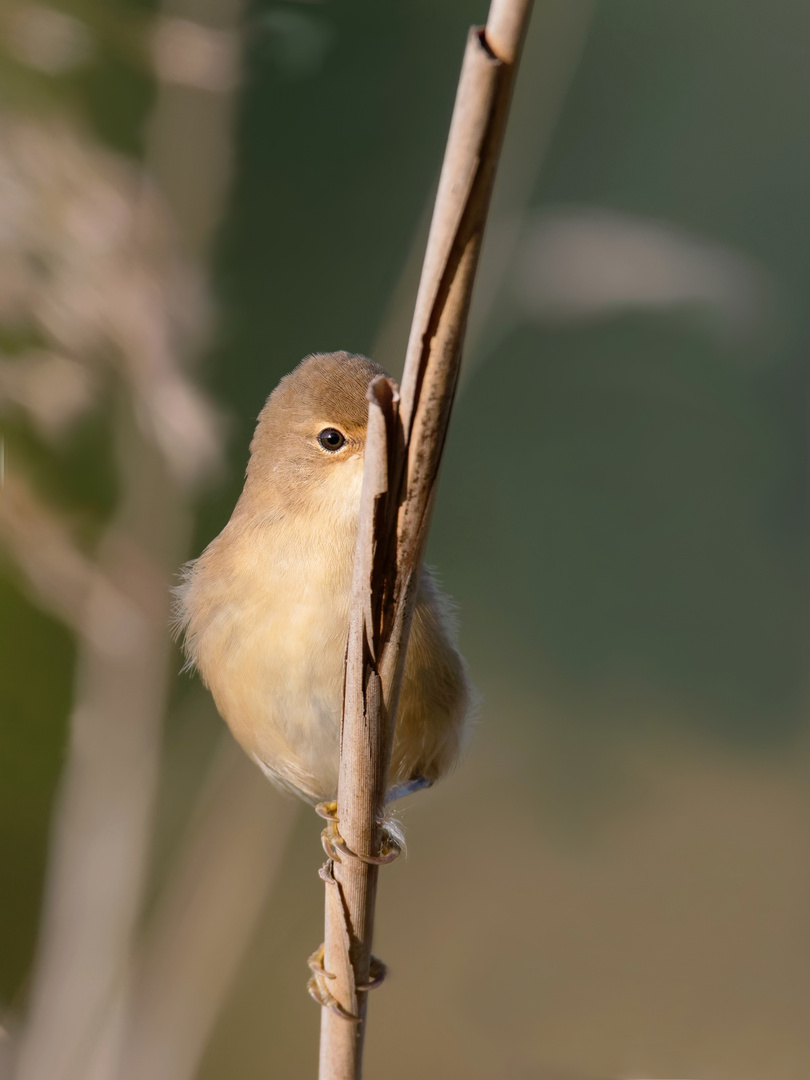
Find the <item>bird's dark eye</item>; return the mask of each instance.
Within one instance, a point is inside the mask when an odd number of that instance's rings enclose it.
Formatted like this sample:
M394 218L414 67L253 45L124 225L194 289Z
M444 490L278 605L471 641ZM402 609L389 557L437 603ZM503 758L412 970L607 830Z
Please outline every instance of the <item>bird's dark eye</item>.
M342 448L346 441L346 439L342 432L334 428L325 428L318 434L317 439L321 447L325 450L331 452L335 452Z

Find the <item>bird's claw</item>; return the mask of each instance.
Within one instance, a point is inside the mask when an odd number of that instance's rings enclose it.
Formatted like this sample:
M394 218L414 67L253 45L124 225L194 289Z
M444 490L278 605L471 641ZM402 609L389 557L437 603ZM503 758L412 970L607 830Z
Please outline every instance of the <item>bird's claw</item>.
M316 813L323 818L327 820L337 821L337 800L328 800L317 803L314 808Z
M316 804L315 811L328 822L321 834L322 845L328 858L341 862L338 852L366 863L376 865L386 865L396 859L401 852L401 847L394 837L383 826L383 840L379 855L368 855L356 852L350 849L338 831L337 804L334 800Z
M368 991L379 987L383 982L387 974L387 967L384 962L371 955L369 969L369 981L363 984L358 984L356 988L359 991Z
M313 973L307 984L307 991L314 1000L323 1007L328 1009L343 1019L353 1022L359 1022L359 1017L353 1015L344 1009L330 991L325 980L335 978L334 974L326 972L323 964L324 948L322 944L317 951L308 958L308 965Z
M343 1019L357 1023L360 1018L353 1015L342 1007L329 990L326 980L335 979L335 975L326 971L324 965L324 945L322 944L308 959L308 965L313 973L307 984L307 989L311 997L321 1006L329 1009ZM369 968L369 982L355 986L357 991L369 991L380 986L387 974L386 965L376 957L371 956Z

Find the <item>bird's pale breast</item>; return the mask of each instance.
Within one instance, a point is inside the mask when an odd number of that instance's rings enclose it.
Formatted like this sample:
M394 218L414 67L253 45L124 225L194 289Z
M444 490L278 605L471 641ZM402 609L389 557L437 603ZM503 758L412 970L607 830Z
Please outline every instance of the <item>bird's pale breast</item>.
M225 530L190 567L178 592L179 620L186 632L186 652L211 690L217 706L238 741L272 779L314 801L336 796L345 650L348 626L352 571L363 460L357 456L339 464L325 477L318 494L318 512L235 513ZM465 670L451 638L446 605L429 575L423 572L406 663L390 778L392 785L420 776L432 782L454 765L460 751L469 701Z

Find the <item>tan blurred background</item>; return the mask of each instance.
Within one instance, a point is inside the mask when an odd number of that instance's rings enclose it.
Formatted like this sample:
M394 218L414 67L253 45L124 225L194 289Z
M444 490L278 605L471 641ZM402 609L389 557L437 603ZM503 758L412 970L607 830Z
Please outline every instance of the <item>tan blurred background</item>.
M458 602L462 643L483 701L470 757L450 780L403 808L409 855L382 874L376 948L392 975L370 1004L367 1076L529 1080L804 1080L810 1073L810 740L808 736L807 438L810 137L810 7L797 1L538 0L517 91L469 332L465 376L449 439L429 558ZM398 373L467 25L487 14L479 0L164 0L7 0L0 11L0 911L1 1077L18 1080L289 1080L316 1074L318 1010L305 994L306 957L322 938L319 824L312 813L275 793L235 747L168 636L168 589L179 567L221 529L239 492L253 420L276 381L310 350L365 351Z

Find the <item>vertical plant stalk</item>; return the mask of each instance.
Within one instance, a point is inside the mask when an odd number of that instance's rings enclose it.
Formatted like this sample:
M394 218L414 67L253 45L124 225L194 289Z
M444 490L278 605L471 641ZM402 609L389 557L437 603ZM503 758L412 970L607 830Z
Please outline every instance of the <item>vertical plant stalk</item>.
M18 1043L15 1080L118 1080L132 969L147 872L162 744L162 724L170 684L169 581L188 551L192 526L191 505L195 487L219 457L213 417L201 408L194 384L183 374L182 353L193 351L195 326L179 334L158 301L166 289L165 268L154 250L175 252L170 228L154 209L148 175L156 179L179 214L184 252L203 264L225 192L235 84L205 88L183 87L161 75L146 164L139 187L115 193L131 214L126 245L131 276L120 289L101 294L92 316L108 329L116 358L129 379L118 385L112 440L121 495L119 507L101 542L74 622L78 627L77 677L67 757L60 781L50 845L48 875L28 1015ZM242 0L214 0L208 15L218 16L220 43L236 36ZM185 326L200 317L184 290L171 314ZM184 203L179 176L191 160L198 173L194 199ZM142 401L162 403L166 412L146 414ZM174 0L162 0L163 18L174 16ZM164 248L154 243L157 231L166 236Z
M402 672L435 486L459 371L463 339L485 223L506 122L517 63L531 8L531 0L493 0L486 28L470 30L460 78L407 351L401 398L390 380L379 376L369 387L369 418L348 643L337 811L340 831L350 850L369 857L380 851L388 772ZM322 875L326 884L324 969L333 1007L322 1008L319 1080L359 1080L361 1069L371 957L378 866L344 855L341 861L327 862Z
M270 790L266 780L225 733L196 803L191 824L158 897L136 952L116 1080L195 1080L212 1031L237 974L277 876L298 807Z

